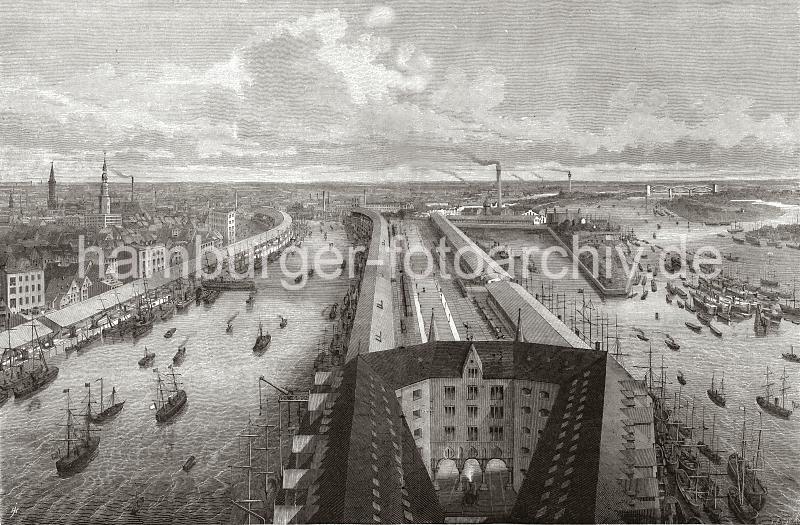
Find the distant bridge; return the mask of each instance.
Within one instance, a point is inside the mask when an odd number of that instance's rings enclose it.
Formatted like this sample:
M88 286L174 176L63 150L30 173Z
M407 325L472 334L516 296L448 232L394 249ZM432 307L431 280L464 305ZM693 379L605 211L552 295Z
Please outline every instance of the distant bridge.
M658 197L671 199L678 195L686 195L690 196L698 194L718 193L718 185L714 183L710 184L698 185L677 185L673 186L663 185L646 185L646 197Z

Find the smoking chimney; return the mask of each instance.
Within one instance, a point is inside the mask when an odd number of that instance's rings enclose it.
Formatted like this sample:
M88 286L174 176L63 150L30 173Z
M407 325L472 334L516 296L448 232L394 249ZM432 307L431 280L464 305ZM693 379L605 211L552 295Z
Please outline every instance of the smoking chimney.
M471 160L483 166L487 166L494 165L496 169L497 187L497 198L498 214L502 213L502 191L501 168L500 162L495 160L482 160L470 155Z
M133 202L134 200L134 178L135 177L131 176L131 188L130 201Z

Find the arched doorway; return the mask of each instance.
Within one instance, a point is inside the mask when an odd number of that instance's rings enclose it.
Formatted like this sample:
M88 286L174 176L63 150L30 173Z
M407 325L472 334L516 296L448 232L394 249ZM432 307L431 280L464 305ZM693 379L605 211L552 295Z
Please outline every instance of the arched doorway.
M495 494L504 493L510 486L511 482L510 473L507 465L502 459L494 458L487 462L484 477L484 481L488 489Z

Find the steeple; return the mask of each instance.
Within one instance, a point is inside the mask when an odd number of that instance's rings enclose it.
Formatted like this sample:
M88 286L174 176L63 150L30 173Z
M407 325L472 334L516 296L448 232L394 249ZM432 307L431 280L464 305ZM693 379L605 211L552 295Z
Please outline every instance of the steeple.
M109 215L111 211L107 172L106 158L104 152L104 159L102 168L101 187L99 198L99 208L98 213L102 215Z
M428 337L428 342L434 342L438 340L438 333L435 322L434 314L434 310L432 307L431 313L430 325Z
M514 341L520 343L526 342L525 341L524 336L522 332L521 321L521 309L522 308L518 309L518 319L516 329L515 337Z
M47 205L48 209L53 210L57 208L56 182L54 172L54 164L51 160L51 166L48 184L48 201Z
M102 169L102 175L101 179L103 182L107 182L107 177L108 179L107 173L106 156L104 151L104 157Z

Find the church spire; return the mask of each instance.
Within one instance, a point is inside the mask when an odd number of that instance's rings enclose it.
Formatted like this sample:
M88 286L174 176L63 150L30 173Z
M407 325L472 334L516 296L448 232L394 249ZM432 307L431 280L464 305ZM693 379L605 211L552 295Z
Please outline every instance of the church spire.
M518 319L516 329L515 337L514 341L517 342L521 343L525 342L524 336L522 332L521 319L521 309L522 308L518 309Z
M107 172L106 155L104 151L104 157L102 169L102 180L103 182L107 181Z
M57 209L56 181L54 173L54 164L51 160L51 167L49 176L48 187L48 209L53 210Z

